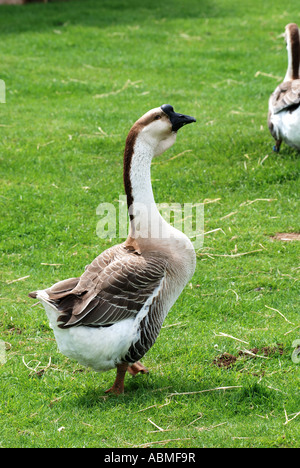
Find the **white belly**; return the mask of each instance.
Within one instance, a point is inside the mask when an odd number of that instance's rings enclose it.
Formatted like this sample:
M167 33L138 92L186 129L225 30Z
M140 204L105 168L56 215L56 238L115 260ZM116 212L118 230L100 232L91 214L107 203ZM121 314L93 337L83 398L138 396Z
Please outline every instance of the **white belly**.
M292 112L287 111L283 111L277 114L272 115L271 120L274 126L276 133L280 139L284 140L287 144L300 150L300 107Z
M68 357L73 359L86 366L91 367L97 371L103 371L111 369L121 362L121 357L124 357L134 337L134 319L128 319L107 327L99 327L95 328L82 326L74 327L64 330L59 328L54 331L59 350Z
M120 363L122 356L125 356L128 349L137 334L137 323L133 318L127 319L107 327L91 327L81 326L62 329L57 326L57 320L58 314L54 307L53 307L39 296L49 319L50 325L53 330L58 347L61 353L85 366L91 367L96 371L105 371L116 367L116 364Z

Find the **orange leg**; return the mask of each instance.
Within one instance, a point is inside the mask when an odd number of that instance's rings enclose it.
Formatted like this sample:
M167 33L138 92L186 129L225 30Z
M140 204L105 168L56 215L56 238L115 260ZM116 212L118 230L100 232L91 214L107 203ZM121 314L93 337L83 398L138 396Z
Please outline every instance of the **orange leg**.
M105 393L109 393L109 392L113 393L117 395L124 393L124 380L128 365L127 363L124 363L117 365L117 373L115 381L113 385L110 389L106 390Z
M142 372L140 373L145 374L149 373L148 369L145 367L143 365L140 361L137 361L137 362L130 366L128 366L128 371L131 375L135 376L137 373Z

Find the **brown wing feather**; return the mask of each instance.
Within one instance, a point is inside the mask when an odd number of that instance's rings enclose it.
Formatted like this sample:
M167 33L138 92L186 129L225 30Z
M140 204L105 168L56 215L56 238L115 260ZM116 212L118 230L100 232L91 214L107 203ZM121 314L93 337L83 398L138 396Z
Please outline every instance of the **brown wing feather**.
M126 318L133 317L138 313L164 277L167 265L167 259L159 252L150 252L144 255L138 255L131 251L126 250L122 244L106 251L94 260L86 269L74 288L66 292L58 283L51 288L46 290L50 299L55 305L60 313L58 320L62 329L76 325L97 326L110 325Z
M300 80L294 80L290 81L284 82L277 87L272 95L271 100L271 106L272 104L274 115L284 110L287 110L296 106L300 105Z
M64 295L68 295L72 289L73 290L76 287L78 283L80 278L76 277L78 278L70 278L59 282L53 285L50 289L46 290L47 292L51 290L52 294L56 294L60 296L58 297L63 297ZM36 298L37 296L37 291L33 291L35 292L31 292L27 295L32 298Z

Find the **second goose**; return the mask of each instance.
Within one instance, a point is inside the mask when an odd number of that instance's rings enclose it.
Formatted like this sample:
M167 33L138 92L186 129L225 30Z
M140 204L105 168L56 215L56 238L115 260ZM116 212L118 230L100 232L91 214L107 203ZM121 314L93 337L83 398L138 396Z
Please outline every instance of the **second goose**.
M274 152L279 152L282 141L284 141L290 146L300 150L300 77L299 73L300 59L300 36L297 24L291 23L286 26L285 31L285 40L287 45L288 57L288 67L284 81L275 89L269 100L268 126L271 133L275 140L275 144L273 148Z

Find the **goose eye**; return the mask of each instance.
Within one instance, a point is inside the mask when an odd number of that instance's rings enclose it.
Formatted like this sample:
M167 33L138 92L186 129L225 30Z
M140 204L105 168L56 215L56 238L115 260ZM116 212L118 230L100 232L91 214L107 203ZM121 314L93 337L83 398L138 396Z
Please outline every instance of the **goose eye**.
M156 115L154 119L154 120L158 120L161 119L161 115Z

